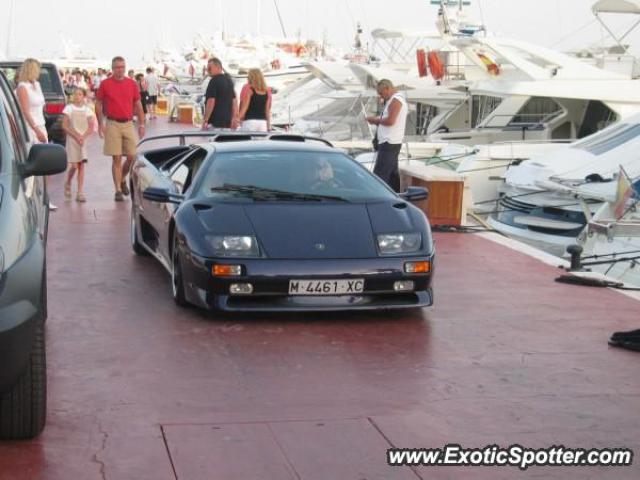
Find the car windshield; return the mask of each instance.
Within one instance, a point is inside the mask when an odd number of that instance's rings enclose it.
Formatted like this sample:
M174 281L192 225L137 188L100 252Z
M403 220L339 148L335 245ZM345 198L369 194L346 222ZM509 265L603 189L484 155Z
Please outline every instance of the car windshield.
M228 152L216 154L208 172L198 187L198 196L233 198L249 198L253 200L288 201L356 201L394 198L394 193L380 180L347 156L338 152L270 151L252 152Z
M54 71L46 67L42 67L40 75L39 80L43 93L56 93L53 82L52 75ZM15 78L20 66L1 66L0 68L7 78L10 84L15 88L16 87Z

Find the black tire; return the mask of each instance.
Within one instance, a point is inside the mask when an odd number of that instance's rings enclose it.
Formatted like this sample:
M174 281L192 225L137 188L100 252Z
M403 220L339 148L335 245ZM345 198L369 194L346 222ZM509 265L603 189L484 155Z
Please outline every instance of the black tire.
M42 282L41 289L41 294L39 318L43 324L46 322L48 315L48 298L47 281L47 277L46 256L45 261L43 272Z
M28 439L37 436L44 428L46 417L46 359L43 323L38 323L35 340L28 367L25 373L11 390L0 395L0 439Z
M134 211L132 206L131 216L130 235L132 249L136 255L144 256L148 256L149 253L140 242L138 236L136 225L136 219Z
M172 273L171 277L172 295L175 302L178 306L187 307L190 305L186 298L179 252L177 236L174 232L172 252Z

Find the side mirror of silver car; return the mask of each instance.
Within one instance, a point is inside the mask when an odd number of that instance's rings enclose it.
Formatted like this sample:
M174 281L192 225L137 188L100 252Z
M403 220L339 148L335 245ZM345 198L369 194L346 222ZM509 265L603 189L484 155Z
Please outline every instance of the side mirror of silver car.
M57 174L65 171L67 167L67 158L65 149L62 146L54 144L35 144L30 149L27 161L22 168L22 176L25 178L33 176L41 176Z

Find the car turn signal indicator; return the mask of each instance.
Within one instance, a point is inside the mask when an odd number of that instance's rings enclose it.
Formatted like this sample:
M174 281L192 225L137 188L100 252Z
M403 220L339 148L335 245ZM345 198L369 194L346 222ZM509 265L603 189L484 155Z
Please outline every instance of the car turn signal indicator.
M217 264L212 267L212 272L213 276L219 277L240 276L242 273L242 265L227 265Z
M419 262L409 262L405 263L405 272L413 274L422 273L429 273L431 270L431 263L428 261L423 261Z

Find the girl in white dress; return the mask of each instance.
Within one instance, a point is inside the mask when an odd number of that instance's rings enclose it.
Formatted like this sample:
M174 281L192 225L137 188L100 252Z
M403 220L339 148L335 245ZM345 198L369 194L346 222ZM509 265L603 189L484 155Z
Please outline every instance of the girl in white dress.
M39 61L32 58L28 58L23 63L18 71L16 92L23 116L26 121L32 143L47 143L48 139L44 115L45 99L39 81L41 66ZM55 210L58 208L50 202L49 205L50 210Z
M81 202L85 202L86 198L83 192L85 165L88 160L86 145L87 138L95 131L94 115L92 111L86 103L86 90L82 88L76 87L73 94L72 102L65 107L63 111L63 128L67 134L66 143L67 156L69 167L64 189L65 199L71 199L71 182L76 172L78 173L77 180L78 189L77 190L76 201Z

